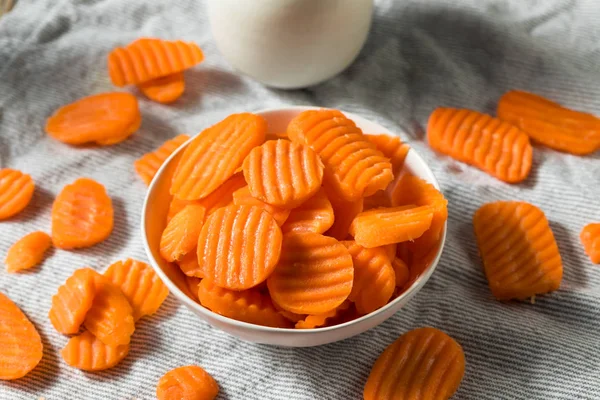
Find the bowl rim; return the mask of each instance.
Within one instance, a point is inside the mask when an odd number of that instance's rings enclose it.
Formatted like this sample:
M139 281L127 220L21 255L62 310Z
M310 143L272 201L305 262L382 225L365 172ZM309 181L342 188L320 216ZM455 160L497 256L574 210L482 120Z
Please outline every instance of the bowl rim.
M169 278L156 261L149 246L146 233L146 215L150 196L159 178L170 163L201 131L200 131L176 149L163 163L154 176L146 192L142 208L140 224L143 246L151 266L171 292L177 299L196 312L206 316L206 318L214 318L223 324L232 325L238 328L252 330L256 332L273 333L284 333L292 335L302 335L329 332L340 330L352 325L366 321L394 307L404 299L408 297L407 301L420 290L430 278L439 263L445 246L447 233L447 220L445 223L441 243L435 258L426 271L416 279L410 287L392 301L372 312L355 319L333 326L305 329L279 328L254 324L223 316L208 309L192 299L185 293ZM260 115L278 112L329 109L328 107L294 105L288 106L262 109L251 112ZM412 146L409 151L425 166L432 178L430 182L436 189L441 190L437 179L425 161ZM397 136L377 122L372 121L353 113L338 109L349 118L367 121L381 126L383 131L377 133L393 136ZM207 319L203 318L206 323L212 325Z

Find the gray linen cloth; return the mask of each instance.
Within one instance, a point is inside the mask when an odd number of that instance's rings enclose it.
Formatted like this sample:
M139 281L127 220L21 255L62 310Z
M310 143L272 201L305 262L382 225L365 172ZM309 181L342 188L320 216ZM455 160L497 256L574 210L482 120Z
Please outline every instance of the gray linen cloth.
M381 351L401 334L416 327L433 326L442 329L462 344L467 360L466 374L454 399L600 399L600 268L591 264L583 252L578 237L582 225L600 218L600 154L578 157L536 147L532 175L521 185L506 185L477 170L436 154L423 142L422 133L429 113L437 106L466 107L493 113L498 97L508 89L519 88L540 93L572 107L600 114L600 6L597 0L471 0L455 1L429 0L377 1L374 24L366 45L356 62L340 76L310 89L287 92L269 89L245 77L237 75L219 54L211 37L204 4L200 1L108 0L20 0L13 12L0 19L0 166L20 169L32 175L38 185L31 205L18 217L0 224L0 257L16 239L33 230L49 231L51 202L63 186L84 175L103 183L114 200L117 221L112 236L102 244L80 251L53 250L42 266L30 273L10 275L0 271L0 290L14 300L35 323L43 338L46 353L40 365L24 379L0 383L0 399L153 399L157 380L169 369L188 364L200 364L220 382L220 399L360 399L369 370ZM138 231L141 207L146 188L133 172L132 161L180 132L195 133L231 113L295 104L309 104L343 109L380 122L406 139L429 163L449 200L448 240L439 267L425 287L407 306L381 326L342 342L314 348L279 348L242 342L205 324L170 296L156 316L139 321L129 356L117 367L102 373L84 373L64 365L59 352L68 339L55 332L47 318L52 294L76 268L88 265L102 272L112 261L127 257L146 259ZM43 131L44 119L58 107L86 95L112 89L104 62L108 51L142 36L195 40L205 50L206 62L187 73L187 92L174 106L163 106L139 97L144 120L140 130L123 144L103 148L73 148L48 138ZM541 207L549 219L563 257L565 274L559 292L537 298L536 304L496 302L490 294L477 253L471 222L473 212L483 203L503 199L526 200Z

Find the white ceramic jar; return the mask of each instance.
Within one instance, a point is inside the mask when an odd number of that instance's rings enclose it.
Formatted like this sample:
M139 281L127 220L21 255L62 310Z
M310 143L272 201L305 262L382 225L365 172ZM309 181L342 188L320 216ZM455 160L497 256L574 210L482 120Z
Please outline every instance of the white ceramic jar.
M349 66L359 53L366 40L371 23L373 11L373 0L208 0L208 9L213 35L219 49L228 62L239 71L269 86L286 89L301 88L316 84L334 76Z

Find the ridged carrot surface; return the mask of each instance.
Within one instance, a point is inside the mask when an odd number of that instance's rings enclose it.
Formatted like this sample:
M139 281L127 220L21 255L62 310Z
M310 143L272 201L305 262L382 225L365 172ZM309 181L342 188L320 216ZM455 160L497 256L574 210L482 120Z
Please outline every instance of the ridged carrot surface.
M200 201L194 200L181 200L173 196L170 202L166 221L167 225L174 216L182 210L188 205L193 204L200 204Z
M165 141L160 147L153 151L145 154L134 162L134 167L137 173L147 186L149 185L153 178L164 162L173 152L189 139L189 135L181 134L172 139Z
M0 170L0 221L7 219L21 212L30 202L34 192L35 185L30 176L17 170L5 168Z
M159 103L168 104L177 100L185 92L185 82L183 72L180 72L172 74L141 83L137 85L141 92L150 99Z
M63 285L58 288L57 292L52 298L52 305L49 314L49 318L53 326L59 333L68 334L74 334L79 332L80 327L85 319L87 313L92 306L96 291L95 281L97 272L89 268L83 268L73 272Z
M264 142L267 126L266 120L261 116L249 113L231 115L200 133L186 148L174 174L170 193L181 199L188 200L201 199L207 197L236 172L252 149Z
M133 316L135 321L144 316L154 314L159 308L169 294L169 290L152 268L147 264L143 262L129 258L125 260L116 262L109 266L104 274L115 286L119 287L129 302L133 309Z
M197 252L194 251L185 255L181 260L177 262L181 270L186 276L191 277L201 278L204 276L198 262L198 257Z
M95 279L96 293L92 305L87 314L83 323L84 327L105 344L114 347L128 344L135 329L134 325L133 310L127 299L119 287L115 285L107 278L97 273Z
M197 201L207 209L207 216L219 208L234 204L233 193L246 186L246 182L242 173L237 171L233 176L228 179L205 198Z
M299 314L293 313L284 309L276 303L271 299L272 303L274 307L278 312L280 314L286 319L294 324L295 324L304 319L308 316L304 314ZM268 292L268 287L267 290Z
M163 375L157 384L156 395L158 400L211 400L215 399L219 392L219 388L218 384L210 374L200 367L192 365L176 368Z
M113 84L120 87L127 85L135 85L183 71L203 61L204 56L197 44L190 42L178 41L169 41L156 38L141 38L124 47L117 47L108 54L108 71Z
M197 245L198 262L204 279L221 287L234 290L248 289L261 283L272 273L280 257L282 237L281 231L274 218L267 212L259 208L250 206L234 206L219 209L209 216L202 229Z
M547 293L558 289L563 276L563 268L560 254L553 234L544 213L538 208L528 203L515 201L499 201L486 204L477 210L473 219L475 233L486 276L493 295L499 300L526 299L535 295Z
M359 199L355 201L347 201L342 198L331 188L327 186L323 187L332 206L334 214L334 224L326 231L326 235L336 238L338 240L345 240L348 238L350 226L357 215L363 211L364 205L364 199Z
M498 118L509 122L517 126L525 132L532 140L559 151L580 155L591 154L600 148L600 119L590 114L569 109L564 107L559 104L537 95L522 91L513 90L506 93L499 100L497 111Z
M38 231L29 234L20 239L9 248L5 261L7 272L15 272L31 268L37 265L43 260L44 254L52 245L52 241L50 236L44 232Z
M197 245L199 236L205 219L206 211L203 205L195 204L190 204L174 216L169 222L162 234L159 248L161 256L166 260L170 262L179 261L187 254L194 251Z
M313 233L288 233L284 237L280 260L272 275L268 278L267 283L270 295L277 304L285 310L299 314L321 314L334 309L343 303L351 293L354 276L354 268L350 254L344 245L333 238Z
M389 158L392 165L393 174L398 174L402 169L406 158L410 149L409 145L402 142L402 141L399 137L383 134L374 135L370 134L366 135L366 138L377 147L377 148L385 157Z
M283 208L295 208L313 196L321 186L323 175L323 164L320 158L309 146L281 139L268 141L252 150L245 159L243 165L243 173L252 196L271 205Z
M395 283L396 287L403 287L409 281L410 273L409 269L407 265L401 258L395 257L392 262L392 267L394 271L395 279Z
M325 166L324 178L326 183L334 186L336 190L346 200L356 200L362 197L370 196L380 189L385 189L393 179L392 166L390 162L362 133L355 123L346 117L340 111L323 109L305 111L298 115L289 123L287 131L290 139L294 142L306 144L312 148L319 155Z
M514 183L523 181L529 174L532 163L532 148L528 136L519 128L509 123L472 110L447 108L437 108L430 116L427 129L428 144L436 151L450 156L457 160L474 166L505 182Z
M39 334L34 326L16 304L11 301L7 296L0 292L0 380L12 380L20 378L24 376L36 367L42 358L43 354L43 345Z
M103 241L109 236L113 228L113 209L112 202L106 191L104 186L89 178L79 178L74 182L64 187L54 201L52 209L52 239L55 246L64 249L68 249L88 247Z
M442 238L444 226L448 216L447 202L442 193L431 184L419 177L408 174L404 174L399 177L394 186L391 193L391 202L394 207L414 204L418 206L424 206L428 205L434 207L434 213L430 228L420 237L408 245L411 252L417 256L422 256L430 251L439 244Z
M199 289L199 285L201 281L201 278L192 277L190 276L186 276L186 280L187 286L191 295L192 295L193 299L199 302L198 293Z
M374 194L363 199L363 210L365 211L377 208L387 207L391 207L391 201L390 197L387 192L387 190L379 190Z
M592 223L585 226L582 230L580 235L580 239L586 253L590 258L593 263L600 264L600 223Z
M312 329L324 326L331 320L339 316L343 312L347 310L352 304L350 301L346 300L341 305L334 309L322 314L308 315L303 319L299 321L295 324L295 329Z
M137 98L130 93L122 92L108 92L82 98L60 108L51 116L47 119L45 130L48 135L57 140L72 145L80 145L93 142L103 145L114 144L124 140L138 129L141 123L141 115L139 110Z
M126 357L129 351L129 344L122 345L114 347L107 345L98 339L88 331L86 331L81 334L70 338L66 346L62 349L61 354L64 361L69 365L78 369L91 372L105 370L115 366Z
M348 299L355 303L356 308L359 313L364 315L376 310L388 303L394 291L395 285L395 273L386 250L382 247L368 249L363 247L352 241L343 241L342 244L344 244L352 257L354 268L354 278L351 292Z
M385 349L373 366L364 389L364 400L448 400L457 390L462 380L465 369L465 357L460 344L443 332L434 328L427 327L415 329L404 334Z
M334 213L332 205L327 196L324 189L320 189L317 193L298 207L291 211L288 218L282 226L282 231L284 234L290 232L304 232L323 233L332 227L334 220Z
M268 204L256 198L251 194L248 186L244 186L233 193L233 204L239 206L245 205L246 206L254 206L262 209L268 212L275 220L279 226L283 226L292 211L289 209L282 208Z
M203 279L198 286L198 296L200 304L214 312L227 317L241 321L261 325L275 327L290 327L289 322L275 309L268 296L264 295L255 289L236 291L221 288Z
M429 229L434 213L434 208L431 206L423 206L417 207L412 205L398 207L377 209L366 211L361 213L355 218L350 227L350 232L357 243L364 247L369 248L377 247L416 239Z

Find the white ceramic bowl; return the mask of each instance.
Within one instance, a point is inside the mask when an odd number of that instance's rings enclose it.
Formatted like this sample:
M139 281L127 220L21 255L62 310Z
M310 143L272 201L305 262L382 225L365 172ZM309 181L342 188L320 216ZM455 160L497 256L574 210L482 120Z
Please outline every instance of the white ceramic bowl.
M300 330L265 327L238 321L217 314L203 307L190 297L190 293L184 276L177 265L164 261L159 254L159 244L171 198L169 190L172 175L179 159L189 141L172 154L157 173L149 187L142 211L141 230L145 248L150 263L174 296L207 323L243 340L259 343L283 346L298 347L314 346L342 340L361 333L380 324L397 312L423 287L434 271L439 261L446 238L446 227L443 234L442 244L432 264L405 292L385 306L363 317L338 325L324 328ZM272 109L255 112L268 120L270 133L284 132L290 120L301 112L315 107L298 106L278 109ZM424 161L412 148L405 161L405 167L415 175L427 180L439 189L436 179ZM393 134L382 126L350 113L344 113L350 118L366 133Z

